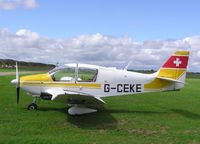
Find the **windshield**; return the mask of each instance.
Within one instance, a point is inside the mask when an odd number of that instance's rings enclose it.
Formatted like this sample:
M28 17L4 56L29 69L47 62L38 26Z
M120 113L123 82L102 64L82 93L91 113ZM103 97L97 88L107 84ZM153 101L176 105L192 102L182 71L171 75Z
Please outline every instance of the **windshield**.
M50 74L53 80L56 81L63 81L74 82L75 80L75 68L65 68L61 69L56 69L51 71Z

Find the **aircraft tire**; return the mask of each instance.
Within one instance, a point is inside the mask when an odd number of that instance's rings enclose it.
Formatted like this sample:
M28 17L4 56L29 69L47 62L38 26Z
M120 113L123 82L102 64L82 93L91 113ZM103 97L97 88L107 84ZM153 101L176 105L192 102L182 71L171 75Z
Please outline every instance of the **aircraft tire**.
M37 110L37 104L33 103L32 103L28 105L27 109L30 110Z

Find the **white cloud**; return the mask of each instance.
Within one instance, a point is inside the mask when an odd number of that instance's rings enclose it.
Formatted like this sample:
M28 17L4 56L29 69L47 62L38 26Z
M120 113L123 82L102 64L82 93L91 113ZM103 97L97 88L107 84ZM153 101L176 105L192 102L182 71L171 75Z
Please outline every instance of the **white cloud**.
M134 69L158 69L166 60L169 56L177 50L190 50L191 54L189 64L189 71L200 71L200 36L194 36L183 39L175 40L177 39L163 40L165 41L154 40L142 42L135 42L131 37L125 36L120 37L110 36L103 35L98 33L91 35L81 35L76 37L65 39L51 39L47 37L42 36L37 33L30 30L24 29L19 30L15 33L11 32L7 29L0 29L0 58L7 58L28 61L54 63L54 64L58 62L63 63L67 63L74 62L96 64L106 66L116 66L122 68L130 61L132 61L130 67Z
M29 9L33 9L37 7L38 6L38 2L37 4L36 0L0 0L0 9L7 10L12 10L18 7L21 7Z
M38 5L36 1L37 0L18 0L25 8L32 9L37 7Z

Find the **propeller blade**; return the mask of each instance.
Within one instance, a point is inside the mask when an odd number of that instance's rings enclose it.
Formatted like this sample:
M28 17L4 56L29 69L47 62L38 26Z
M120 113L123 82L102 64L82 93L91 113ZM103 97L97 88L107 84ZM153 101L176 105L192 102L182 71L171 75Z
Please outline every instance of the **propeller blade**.
M17 105L19 102L20 88L20 81L18 69L18 64L16 61L16 91Z
M19 104L19 97L20 91L20 87L18 87L16 88L17 92L16 94L17 98L17 104Z

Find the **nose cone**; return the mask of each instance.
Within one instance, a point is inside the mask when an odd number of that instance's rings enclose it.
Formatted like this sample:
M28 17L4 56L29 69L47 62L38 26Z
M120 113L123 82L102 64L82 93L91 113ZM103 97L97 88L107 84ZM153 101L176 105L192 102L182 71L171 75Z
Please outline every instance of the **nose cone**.
M13 84L17 84L18 83L17 79L14 79L10 82Z

